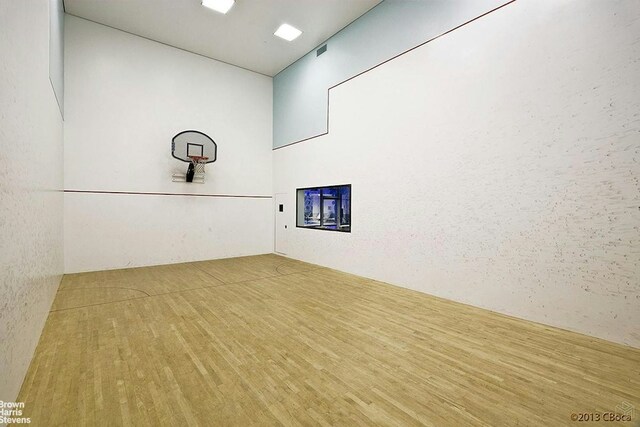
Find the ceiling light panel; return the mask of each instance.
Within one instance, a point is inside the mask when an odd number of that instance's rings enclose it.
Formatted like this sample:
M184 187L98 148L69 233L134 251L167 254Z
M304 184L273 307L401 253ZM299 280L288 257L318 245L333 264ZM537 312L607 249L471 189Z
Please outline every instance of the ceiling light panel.
M284 39L288 41L292 41L302 34L302 31L288 24L283 24L275 31L274 35Z
M236 0L202 0L202 5L208 8L223 14L226 14L231 8L234 4Z

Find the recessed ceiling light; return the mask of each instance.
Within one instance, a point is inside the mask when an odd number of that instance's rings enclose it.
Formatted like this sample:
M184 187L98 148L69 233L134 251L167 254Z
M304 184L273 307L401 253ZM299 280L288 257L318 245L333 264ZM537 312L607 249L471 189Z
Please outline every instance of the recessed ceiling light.
M202 5L215 11L225 14L229 11L234 4L236 0L202 0Z
M302 34L302 32L296 28L288 24L283 24L276 30L277 31L273 34L288 41L292 41Z

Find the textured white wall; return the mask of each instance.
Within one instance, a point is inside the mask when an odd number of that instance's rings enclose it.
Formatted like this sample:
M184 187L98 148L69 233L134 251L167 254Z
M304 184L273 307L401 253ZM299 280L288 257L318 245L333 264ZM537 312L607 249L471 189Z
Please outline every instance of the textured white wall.
M272 252L273 244L272 199L151 196L67 193L65 197L65 233L66 243L74 254L73 271L90 271L110 269L116 266L123 267L166 264L168 259L172 262L184 262Z
M49 0L50 19L49 26L49 77L62 115L64 116L64 21L65 17L63 0Z
M144 39L69 15L66 20L65 61L65 190L219 194L241 196L270 196L272 192L271 146L272 116L272 79L267 77ZM66 193L65 198L65 272L73 272L168 263L271 252L273 247L273 224L270 198L216 198L194 197ZM172 183L171 173L186 171L187 164L173 159L170 154L171 137L185 129L195 129L210 135L218 143L218 162L207 166L206 184ZM242 225L236 221L240 214L243 219Z
M285 192L292 207L295 187L353 183L352 234L347 234L295 228L295 209L289 209L289 229L279 229L292 257L354 273L515 316L639 347L640 341L640 1L520 0L330 91L330 130L329 135L274 151L274 192Z
M62 227L63 198L62 193L63 141L63 124L49 79L49 2L45 0L0 1L0 185L0 400L11 401L16 398L38 341L61 277L63 268Z
M289 66L274 77L274 147L279 147L327 132L327 92L329 88L431 38L462 24L507 2L507 0L421 0L417 1L397 0L385 0L353 22L326 41L327 51L318 57L315 49Z

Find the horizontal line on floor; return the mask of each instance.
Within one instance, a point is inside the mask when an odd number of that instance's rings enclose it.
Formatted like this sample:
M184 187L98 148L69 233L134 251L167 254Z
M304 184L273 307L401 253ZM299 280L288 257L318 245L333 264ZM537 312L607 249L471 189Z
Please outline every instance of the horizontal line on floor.
M81 190L65 189L64 192L67 193L99 194L131 195L168 196L181 196L204 197L231 198L242 198L265 199L272 199L274 196L266 195L241 195L219 194L186 193L177 193L155 192L142 192L120 191L89 190Z
M204 270L198 269L218 281L221 284L193 288L177 290L156 294L149 294L142 296L127 298L120 300L108 301L91 304L55 309L51 309L50 313L72 310L104 305L141 299L163 296L179 293L183 293L191 291L215 288L237 285L268 279L278 278L311 272L322 269L324 267L320 267L298 272L274 275L239 281L233 282L225 282L215 276ZM102 286L91 288L77 288L72 286L63 289L59 289L58 292L78 289L97 290L107 288ZM146 292L131 288L123 288L122 289L136 290L139 292Z

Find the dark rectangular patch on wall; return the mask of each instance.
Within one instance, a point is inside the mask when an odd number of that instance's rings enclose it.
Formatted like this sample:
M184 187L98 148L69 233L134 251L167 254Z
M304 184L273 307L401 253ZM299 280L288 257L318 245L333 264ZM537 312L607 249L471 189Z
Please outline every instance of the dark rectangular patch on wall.
M317 56L319 56L325 52L326 52L327 48L327 46L326 44L317 49L316 54L317 52Z

